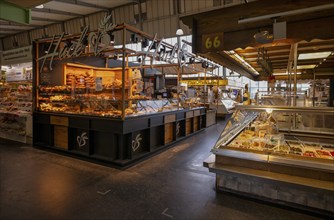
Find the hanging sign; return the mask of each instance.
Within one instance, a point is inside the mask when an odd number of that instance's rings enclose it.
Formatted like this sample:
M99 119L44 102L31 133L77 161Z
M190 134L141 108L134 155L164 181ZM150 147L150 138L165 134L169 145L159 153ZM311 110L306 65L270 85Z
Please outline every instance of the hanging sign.
M177 43L176 43L168 52L166 47L164 44L164 37L160 40L157 39L157 34L155 34L154 38L146 50L139 52L142 54L136 58L141 58L143 66L145 63L146 58L149 57L150 59L150 64L152 67L154 60L159 61L163 61L172 64L177 62L181 68L183 66L186 64L186 59L192 56L187 52L187 46L188 45L184 44L182 46Z
M202 35L202 44L203 52L213 52L222 51L223 49L224 33L212 33L214 34Z
M32 47L30 46L25 46L27 47L23 47L10 50L2 51L1 56L1 65L5 65L18 64L27 62L31 62L32 58Z
M201 86L205 85L214 86L220 85L218 86L224 86L228 85L228 80L226 79L222 79L220 80L219 81L219 85L217 81L218 80L181 80L180 83L184 83L188 85L189 86Z
M49 46L46 50L44 56L40 56L37 60L43 60L40 68L40 73L43 73L44 69L47 60L49 60L49 67L45 69L52 70L52 65L54 58L58 58L62 59L66 58L79 57L85 52L85 48L89 45L92 49L95 56L97 56L109 46L110 41L110 37L108 32L113 30L116 26L109 22L111 15L104 17L100 24L97 32L90 32L88 36L86 36L88 31L88 25L84 28L78 40L74 40L63 42L64 33L61 34L59 38L56 38L56 35L54 35Z

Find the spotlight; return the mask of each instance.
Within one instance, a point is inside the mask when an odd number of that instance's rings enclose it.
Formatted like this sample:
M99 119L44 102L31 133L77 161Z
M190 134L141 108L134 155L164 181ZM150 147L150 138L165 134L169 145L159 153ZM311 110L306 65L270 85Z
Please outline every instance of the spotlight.
M137 60L137 62L141 63L142 61L141 57L138 57Z
M138 39L135 33L132 33L130 36L130 42L135 43L139 42L138 41Z
M88 37L86 35L83 40L83 45L88 45Z
M112 31L109 31L107 32L110 37L110 42L113 43L114 43L115 37L112 33Z
M151 49L156 49L157 45L157 42L153 42Z
M189 59L189 63L192 64L195 62L195 58L194 57L190 57Z
M146 48L149 44L149 40L145 38L144 38L141 43L142 47L142 48Z
M164 45L162 45L160 49L160 52L165 52L166 50L166 49Z

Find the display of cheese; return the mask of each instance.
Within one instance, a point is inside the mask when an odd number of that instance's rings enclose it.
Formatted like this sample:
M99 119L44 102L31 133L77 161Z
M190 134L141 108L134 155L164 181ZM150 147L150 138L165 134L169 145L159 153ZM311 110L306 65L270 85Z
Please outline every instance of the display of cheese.
M295 137L295 140L285 140L284 134L279 134L275 128L275 124L264 120L264 118L259 117L246 128L233 140L226 147L238 148L244 150L252 150L264 152L268 152L287 154L299 156L311 157L318 158L334 160L334 145L327 144L323 144L307 142L302 141Z

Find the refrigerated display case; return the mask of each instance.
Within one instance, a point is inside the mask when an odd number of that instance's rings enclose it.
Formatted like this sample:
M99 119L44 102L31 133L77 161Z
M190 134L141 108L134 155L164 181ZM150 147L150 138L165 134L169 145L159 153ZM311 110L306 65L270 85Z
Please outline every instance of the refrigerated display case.
M226 127L221 134L212 150L213 154L204 164L208 167L210 172L216 173L216 190L230 191L299 207L306 207L323 212L334 212L334 108L314 108L279 106L237 106L234 114L228 122Z

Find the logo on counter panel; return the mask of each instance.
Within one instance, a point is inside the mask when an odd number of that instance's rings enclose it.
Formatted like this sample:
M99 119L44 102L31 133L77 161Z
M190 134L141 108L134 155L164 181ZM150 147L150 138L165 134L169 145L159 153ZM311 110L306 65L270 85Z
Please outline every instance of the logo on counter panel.
M132 140L132 149L134 153L139 147L140 147L142 138L141 139L141 134L137 134L134 140Z
M84 132L79 136L77 136L77 141L78 145L80 148L86 145L87 143L86 139L87 141L88 139L87 134L88 133Z

